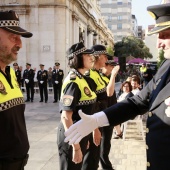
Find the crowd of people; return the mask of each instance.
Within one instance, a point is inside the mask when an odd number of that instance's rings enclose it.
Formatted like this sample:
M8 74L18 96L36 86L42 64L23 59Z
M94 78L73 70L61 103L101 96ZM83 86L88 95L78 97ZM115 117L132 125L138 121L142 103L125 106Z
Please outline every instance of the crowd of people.
M18 63L13 63L13 65L15 73L19 87L21 88L23 92L24 92L26 88L26 98L25 102L33 102L34 98L34 94L35 92L39 92L40 94L40 102L44 102L47 103L48 99L48 92L54 92L54 99L53 103L55 103L59 101L60 100L61 88L63 80L64 74L63 70L61 69L60 68L60 63L56 62L55 65L54 67L53 65L53 71L51 67L47 70L44 69L44 64L40 64L40 70L39 68L38 72L36 68L32 69L30 63L26 63L26 68L24 71L22 66L18 66Z

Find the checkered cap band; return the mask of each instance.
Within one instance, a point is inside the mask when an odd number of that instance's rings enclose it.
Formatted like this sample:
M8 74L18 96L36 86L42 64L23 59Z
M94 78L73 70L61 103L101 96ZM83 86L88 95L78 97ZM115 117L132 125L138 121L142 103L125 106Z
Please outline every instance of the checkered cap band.
M106 50L101 50L103 51L94 51L94 55L107 54L108 54Z
M0 21L0 27L19 27L19 21L13 20L2 20L4 21Z
M73 53L73 55L77 55L85 51L86 51L86 47L84 47L82 48L77 51Z
M82 105L86 105L93 104L96 102L96 98L92 100L88 100L80 101L78 102L78 106Z
M22 97L18 98L17 98L4 102L5 103L0 103L0 111L3 111L11 108L18 105L26 103L24 102L24 98Z
M106 91L106 87L102 89L96 91L95 93L98 94L102 93Z

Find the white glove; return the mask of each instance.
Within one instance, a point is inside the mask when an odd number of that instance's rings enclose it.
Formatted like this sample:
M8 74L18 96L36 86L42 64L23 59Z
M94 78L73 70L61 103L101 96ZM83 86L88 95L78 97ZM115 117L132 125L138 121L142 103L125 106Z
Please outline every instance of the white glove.
M165 100L165 104L168 106L165 111L165 115L166 113L167 117L170 117L170 97Z
M58 84L58 81L55 81L56 84Z
M26 81L24 82L29 83L29 80L27 79L24 80Z
M40 82L42 85L44 81L40 81Z
M74 144L78 144L81 140L83 138L89 134L95 129L99 127L98 126L95 116L96 115L87 115L82 112L82 110L79 110L79 115L81 118L82 119L71 126L69 128L65 133L66 138L65 139L65 140L63 141L68 142L68 140L70 145L74 143Z

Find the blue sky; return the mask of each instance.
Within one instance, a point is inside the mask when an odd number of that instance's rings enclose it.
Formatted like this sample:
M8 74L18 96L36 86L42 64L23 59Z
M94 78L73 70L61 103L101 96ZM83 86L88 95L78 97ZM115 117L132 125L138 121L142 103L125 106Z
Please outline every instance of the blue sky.
M148 24L149 25L155 24L155 22L153 18L148 14L147 9L148 6L157 5L159 5L161 2L161 0L132 0L132 14L134 14L135 15L137 19L138 25L142 25L144 27L142 28L147 28Z

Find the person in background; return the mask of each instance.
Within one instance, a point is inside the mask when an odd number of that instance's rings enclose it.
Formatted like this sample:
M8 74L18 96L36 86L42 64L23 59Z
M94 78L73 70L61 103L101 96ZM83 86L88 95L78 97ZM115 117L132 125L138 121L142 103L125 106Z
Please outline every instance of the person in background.
M19 86L17 80L14 70L8 65L17 60L17 55L19 51L22 47L22 43L21 36L27 38L33 37L31 33L21 28L19 24L19 18L16 12L11 10L6 11L0 11L0 109L0 134L1 138L0 143L0 170L23 170L27 162L28 158L29 144L24 114L25 108L25 104L23 95Z
M94 114L90 116L86 115L81 112L80 113L81 120L75 124L70 127L65 133L66 137L65 142L69 142L69 144L77 143L85 136L92 132L95 128L111 125L115 125L121 123L130 119L138 115L144 115L148 110L148 116L146 126L146 138L147 166L147 170L169 170L170 150L170 89L170 25L170 3L166 4L162 4L148 7L147 10L156 21L155 27L148 33L150 35L158 33L157 38L157 47L163 50L165 59L162 63L159 69L151 81L136 95L123 101L116 104L98 113Z
M30 63L26 63L26 69L25 69L23 74L23 78L25 82L27 94L27 98L25 102L27 102L31 100L32 103L34 99L34 76L35 74L33 69L31 69L31 65Z
M59 154L59 160L60 170L82 170L82 161L86 151L88 143L89 136L86 137L78 144L70 146L69 144L64 142L65 137L64 132L74 123L81 119L78 115L78 110L81 109L89 114L92 114L94 105L96 102L96 95L90 88L84 76L85 72L91 68L93 63L93 59L91 55L93 52L93 50L87 49L82 42L73 45L69 48L68 53L68 58L69 62L68 64L71 70L65 79L62 86L61 105L60 109L61 113L61 121L58 127L57 138L57 142Z
M37 94L39 90L37 89L35 89L36 88L38 88L38 84L37 75L37 69L36 68L32 69L34 70L34 88L34 93L37 92Z
M130 78L132 78L131 81L132 91L131 92L135 95L139 93L140 91L140 78L138 76L134 75Z
M24 70L23 72L23 67L21 66L19 66L19 70L21 71L21 82L20 82L23 93L24 91L25 93L24 84L23 74ZM22 89L22 87L23 87L23 88Z
M106 88L108 103L107 107L109 107L117 103L115 88L115 79L120 67L118 66L116 66L116 64L114 61L112 56L108 55L107 54L108 60L105 64L105 67L103 67L101 73L102 79L106 82L107 86ZM111 147L111 140L113 132L113 126L103 127L103 131L105 131L102 135L101 146L104 146L100 148L100 162L102 166L103 169L113 169L112 165L109 159L109 155Z
M150 70L150 66L148 63L146 66L147 69L146 72L143 72L143 78L144 82L143 83L143 87L145 87L153 77L152 72L151 68Z
M127 81L126 81L122 83L121 88L121 89L123 93L118 97L117 102L120 102L126 99L128 99L128 98L133 96L131 82ZM123 134L121 130L120 124L115 126L114 126L116 133L115 137L113 138L116 139L122 138L122 136Z
M49 67L48 72L48 87L52 88L53 87L52 84L53 84L52 81L52 69L53 68ZM49 89L50 93L52 90L53 89Z
M44 64L40 64L40 69L37 73L37 78L40 91L40 101L38 102L43 102L44 100L44 96L45 98L45 103L47 103L48 99L48 94L47 85L48 75L48 71L46 70L44 70Z
M21 71L19 70L18 63L13 63L13 68L14 66L15 73L19 87L21 87L21 83L20 85L21 81Z
M140 70L141 84L140 82L141 86L142 89L145 85L145 77L144 72L145 74L147 72L147 68L145 63L142 63L142 67L141 65Z
M61 91L63 76L64 78L64 74L63 70L60 69L59 66L60 68L60 63L56 62L55 64L55 68L52 73L53 84L54 92L54 102L52 103L56 103L59 99L60 100Z

